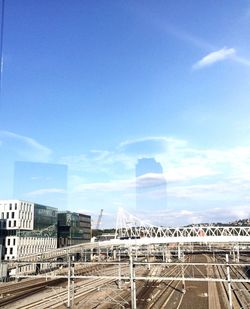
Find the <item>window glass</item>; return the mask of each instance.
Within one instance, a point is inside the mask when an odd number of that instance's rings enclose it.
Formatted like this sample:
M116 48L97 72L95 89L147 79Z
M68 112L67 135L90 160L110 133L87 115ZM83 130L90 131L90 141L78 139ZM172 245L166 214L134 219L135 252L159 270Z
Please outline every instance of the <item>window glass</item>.
M211 224L246 221L250 214L249 193L250 181L249 174L250 72L250 26L249 1L199 1L195 0L163 1L124 1L120 0L98 1L27 0L19 1L0 1L0 16L4 17L0 24L0 97L0 197L7 200L1 202L1 212L17 210L17 203L25 213L32 203L47 207L54 207L52 211L68 211L90 215L95 228L115 228L117 212L122 208L145 222L158 226L175 227L202 223ZM41 229L56 224L56 219L49 209L34 209L34 225ZM77 229L78 221L71 217L72 229ZM98 217L102 208L104 212L99 224Z

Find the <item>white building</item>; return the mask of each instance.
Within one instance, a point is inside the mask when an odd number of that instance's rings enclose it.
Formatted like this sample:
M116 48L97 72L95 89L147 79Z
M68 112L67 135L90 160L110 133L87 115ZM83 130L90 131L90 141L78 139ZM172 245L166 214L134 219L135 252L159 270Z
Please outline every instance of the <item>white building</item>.
M17 259L22 256L46 251L52 249L57 248L57 209L52 207L36 204L28 201L14 200L0 200L0 244L2 244L2 259L6 260Z

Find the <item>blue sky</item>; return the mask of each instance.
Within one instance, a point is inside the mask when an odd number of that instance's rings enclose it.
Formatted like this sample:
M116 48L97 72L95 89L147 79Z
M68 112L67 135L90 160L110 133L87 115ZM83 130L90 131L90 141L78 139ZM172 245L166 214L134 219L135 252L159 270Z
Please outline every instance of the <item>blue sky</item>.
M92 213L94 217L104 208L103 226L112 225L117 208L121 206L131 211L135 211L135 166L138 159L145 157L153 157L162 164L167 183L168 207L161 213L152 214L148 208L139 216L156 224L175 225L204 221L226 221L250 216L250 34L250 1L244 1L122 1L75 1L57 0L51 1L7 0L5 7L2 84L0 114L0 167L1 171L0 188L1 199L13 197L14 166L16 161L40 162L66 165L68 173L67 207L72 210ZM26 192L34 201L47 202L50 194L62 189L45 182L40 185L39 196L32 192ZM159 175L148 175L150 180ZM50 201L53 207L53 195ZM59 172L58 184L61 176Z

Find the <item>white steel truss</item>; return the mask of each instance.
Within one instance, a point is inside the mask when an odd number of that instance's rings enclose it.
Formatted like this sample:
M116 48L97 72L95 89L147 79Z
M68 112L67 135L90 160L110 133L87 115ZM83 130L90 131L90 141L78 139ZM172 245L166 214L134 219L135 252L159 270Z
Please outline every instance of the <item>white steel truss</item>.
M241 242L250 242L250 226L195 226L179 228L171 228L159 227L146 223L125 211L119 208L117 219L116 230L116 239L139 239L147 237L152 238L173 238L170 242L182 240L184 243L186 239L188 243L193 241L197 242L205 242L214 240L216 243L216 239L227 240L230 236L231 240L237 240Z
M27 256L19 257L18 261L37 261L48 260L71 254L82 253L85 251L92 250L120 248L129 248L147 245L164 244L172 244L179 245L200 243L207 244L217 244L215 243L225 244L227 247L240 245L249 248L250 244L250 226L195 226L179 228L171 228L159 227L146 223L132 215L120 209L117 218L115 239L104 241L85 243L67 247L55 249L48 251Z

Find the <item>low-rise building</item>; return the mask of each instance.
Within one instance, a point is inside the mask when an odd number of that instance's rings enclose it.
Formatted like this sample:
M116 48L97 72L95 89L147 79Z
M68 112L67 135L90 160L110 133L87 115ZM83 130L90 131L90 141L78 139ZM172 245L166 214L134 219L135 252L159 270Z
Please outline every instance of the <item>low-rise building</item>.
M57 215L58 211L57 208L38 204L27 201L15 200L0 200L0 243L2 246L2 254L1 258L5 260L17 259L23 256L46 251L57 248Z
M57 208L43 205L27 201L17 200L0 200L0 246L2 249L0 255L1 259L6 260L20 259L20 257L34 254L54 249L58 247L64 247L90 241L91 239L91 217L87 215L68 211L58 212Z
M89 242L91 239L91 216L79 213L67 211L63 211L58 213L58 247L62 247L67 246L74 245L85 242Z

